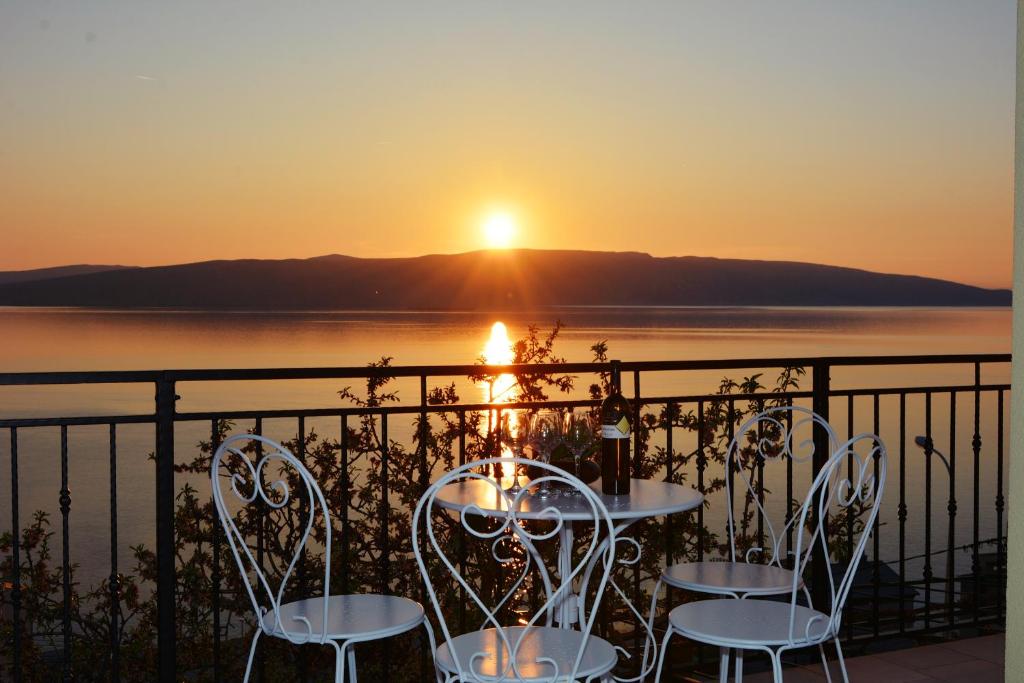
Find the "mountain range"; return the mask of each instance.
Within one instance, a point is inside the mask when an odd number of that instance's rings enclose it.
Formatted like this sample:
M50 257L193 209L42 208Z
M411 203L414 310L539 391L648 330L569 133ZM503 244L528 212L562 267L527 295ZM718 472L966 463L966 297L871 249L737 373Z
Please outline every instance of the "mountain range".
M981 288L945 280L908 275L899 275L811 263L694 257L655 257L645 253L518 249L400 258L361 258L335 254L305 259L259 260L222 260L156 267L78 266L0 273L0 305L19 306L164 307L208 309L270 309L497 310L559 305L594 306L1009 306L1010 290Z
M0 271L0 285L10 283L25 282L100 272L128 268L127 266L113 265L101 265L82 264L16 271Z

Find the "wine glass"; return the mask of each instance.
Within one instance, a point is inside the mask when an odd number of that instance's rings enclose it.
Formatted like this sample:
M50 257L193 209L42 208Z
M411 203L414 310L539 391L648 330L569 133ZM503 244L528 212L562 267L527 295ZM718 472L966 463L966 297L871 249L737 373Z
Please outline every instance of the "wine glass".
M557 410L546 409L540 411L534 416L530 431L530 445L537 459L545 463L550 463L552 454L561 441L563 421ZM552 493L550 482L544 481L538 491L539 497L549 497ZM550 472L545 470L542 476L550 476Z
M514 457L526 458L525 449L530 441L530 418L524 414L515 414L509 411L502 415L500 426L502 442L508 445L511 449ZM507 491L514 494L519 492L522 488L519 482L519 465L513 464L514 483Z
M581 473L580 466L582 457L590 451L593 446L594 435L588 414L582 413L577 413L571 410L566 414L565 443L574 460L574 474L578 479ZM573 489L573 493L580 494L578 490Z

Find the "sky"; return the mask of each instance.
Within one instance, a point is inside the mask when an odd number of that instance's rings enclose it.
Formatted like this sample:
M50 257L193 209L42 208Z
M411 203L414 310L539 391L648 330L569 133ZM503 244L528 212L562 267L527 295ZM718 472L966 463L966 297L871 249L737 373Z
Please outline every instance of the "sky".
M939 277L991 287L1010 286L1016 4L1011 0L937 0L630 2L206 2L5 0L0 6L0 271L80 263L151 265L231 258L299 258L330 253L383 257L470 251L495 245L495 215L510 247L646 251L656 256L689 255L806 261Z

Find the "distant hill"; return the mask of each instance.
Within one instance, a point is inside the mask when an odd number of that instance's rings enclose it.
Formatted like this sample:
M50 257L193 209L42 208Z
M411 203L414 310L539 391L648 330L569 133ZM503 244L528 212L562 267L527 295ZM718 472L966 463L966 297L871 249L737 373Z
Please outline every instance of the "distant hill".
M664 305L717 306L760 305L803 306L1009 306L1010 291L985 289L943 280L806 263L691 257L653 257L645 253L536 250L507 250L405 258L369 259L332 255L305 259L212 261L170 266L111 270L0 284L0 305L127 307L174 307L208 309L308 309L495 310L555 305L659 306Z
M0 271L0 284L35 281L75 275L88 274L128 268L128 266L114 265L96 265L82 264L17 271Z

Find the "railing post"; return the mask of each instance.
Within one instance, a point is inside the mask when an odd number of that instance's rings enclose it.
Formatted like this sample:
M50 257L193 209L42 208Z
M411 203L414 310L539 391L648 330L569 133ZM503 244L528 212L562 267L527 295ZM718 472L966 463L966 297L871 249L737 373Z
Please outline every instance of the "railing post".
M173 380L161 379L156 382L156 552L157 574L157 680L161 683L174 683L176 676L175 576L174 489L174 442L175 384Z
M829 558L816 543L812 553L812 598L817 609L823 611L831 611L830 570ZM829 418L830 366L827 361L819 360L813 362L812 371L813 390L812 405L813 411L827 422ZM832 454L828 434L822 426L815 423L813 429L814 453L812 466L814 478L823 469ZM820 521L824 542L827 548L827 519ZM823 489L821 495L828 495Z

